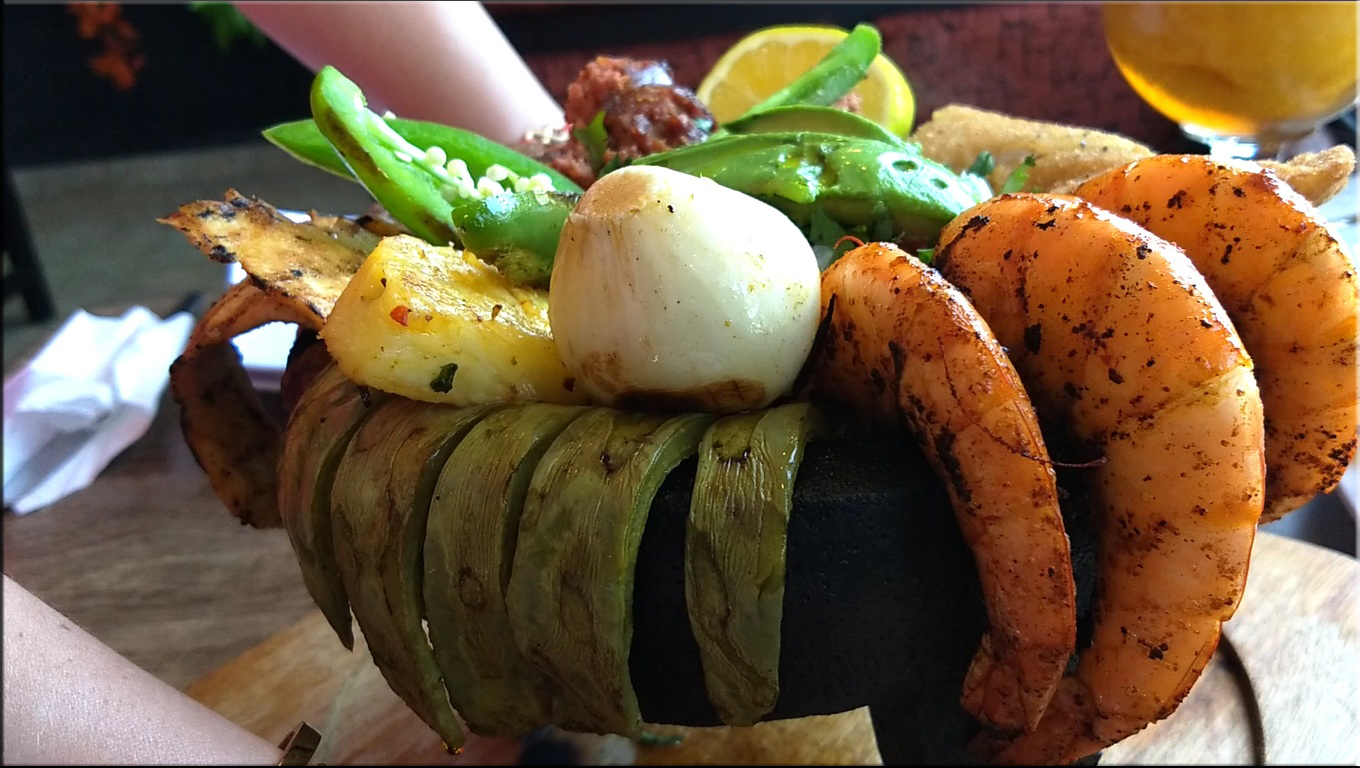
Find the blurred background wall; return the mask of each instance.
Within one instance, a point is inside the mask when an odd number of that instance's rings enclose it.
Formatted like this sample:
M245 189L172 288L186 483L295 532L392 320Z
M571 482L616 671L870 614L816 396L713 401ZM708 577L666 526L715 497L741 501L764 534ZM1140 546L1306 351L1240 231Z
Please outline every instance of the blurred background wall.
M860 21L876 22L883 34L885 51L899 63L916 91L919 121L941 104L958 101L1026 116L1075 122L1118 131L1160 147L1179 140L1174 127L1135 96L1113 68L1100 33L1097 3L848 4L619 4L489 3L490 11L551 91L561 99L580 67L597 53L662 56L673 65L678 81L695 88L718 56L746 32L773 23L822 23L849 27ZM222 4L4 4L4 136L6 163L12 167L255 142L263 126L304 116L311 74L276 46L222 20Z

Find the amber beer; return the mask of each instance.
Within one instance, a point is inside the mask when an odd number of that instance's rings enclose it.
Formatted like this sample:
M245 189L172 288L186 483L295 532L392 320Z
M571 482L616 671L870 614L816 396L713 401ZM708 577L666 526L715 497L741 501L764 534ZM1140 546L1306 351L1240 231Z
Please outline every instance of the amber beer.
M1357 19L1355 2L1195 3L1114 3L1104 6L1105 33L1113 59L1136 92L1161 113L1178 122L1189 136L1206 141L1223 136L1280 141L1302 136L1344 111L1356 101L1357 62L1356 55Z

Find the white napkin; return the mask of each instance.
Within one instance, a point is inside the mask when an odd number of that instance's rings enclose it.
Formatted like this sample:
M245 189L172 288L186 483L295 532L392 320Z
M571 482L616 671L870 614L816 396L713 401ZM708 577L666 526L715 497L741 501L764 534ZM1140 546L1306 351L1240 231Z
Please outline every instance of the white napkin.
M195 320L189 312L179 312L165 319L138 305L119 317L99 317L78 309L32 360L4 383L3 468L5 506L19 514L27 514L88 486L122 450L142 436L151 424L168 381L168 367L182 351Z

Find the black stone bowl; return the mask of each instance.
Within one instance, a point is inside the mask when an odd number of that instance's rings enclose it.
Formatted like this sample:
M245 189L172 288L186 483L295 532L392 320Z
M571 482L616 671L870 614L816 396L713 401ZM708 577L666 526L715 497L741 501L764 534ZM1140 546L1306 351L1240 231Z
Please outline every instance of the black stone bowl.
M787 543L787 566L779 673L780 694L768 720L837 713L868 705L884 764L974 764L965 747L980 728L959 703L964 674L986 626L981 592L970 550L963 540L944 489L915 445L902 435L855 435L811 442L796 482ZM699 652L688 622L683 585L684 531L696 466L692 459L672 472L655 499L641 544L634 593L634 635L629 667L646 722L699 727L722 725L704 690ZM1080 475L1060 476L1077 584L1080 646L1094 571L1094 536L1079 499Z

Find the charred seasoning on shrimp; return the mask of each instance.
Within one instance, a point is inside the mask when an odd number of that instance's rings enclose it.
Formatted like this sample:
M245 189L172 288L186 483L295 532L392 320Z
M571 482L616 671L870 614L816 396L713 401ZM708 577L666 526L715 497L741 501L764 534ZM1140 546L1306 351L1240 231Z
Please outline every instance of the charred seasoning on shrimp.
M936 254L941 273L968 296L1011 356L1043 422L1066 423L1079 441L1099 451L1107 460L1090 470L1099 546L1091 646L1080 650L1076 672L1063 679L1035 731L1002 741L987 757L1006 763L1064 764L1094 753L1172 712L1202 671L1216 647L1222 622L1232 616L1242 596L1256 524L1262 509L1264 467L1262 409L1251 362L1228 317L1188 258L1175 246L1128 221L1072 197L1003 194L970 210L944 229Z
M1267 471L1264 522L1278 519L1321 493L1333 491L1355 454L1357 415L1356 337L1360 283L1354 258L1309 203L1270 172L1253 163L1216 160L1200 155L1160 155L1130 163L1081 184L1074 194L1130 220L1182 247L1227 311L1254 362L1264 408Z
M947 487L959 523L977 564L990 624L965 678L963 704L969 712L995 728L1015 732L1035 727L1075 646L1075 597L1069 545L1060 513L1054 472L1033 409L1020 380L994 336L962 294L923 263L889 243L870 243L851 250L822 274L822 300L829 341L817 357L809 384L813 398L857 405L861 419L908 427Z

